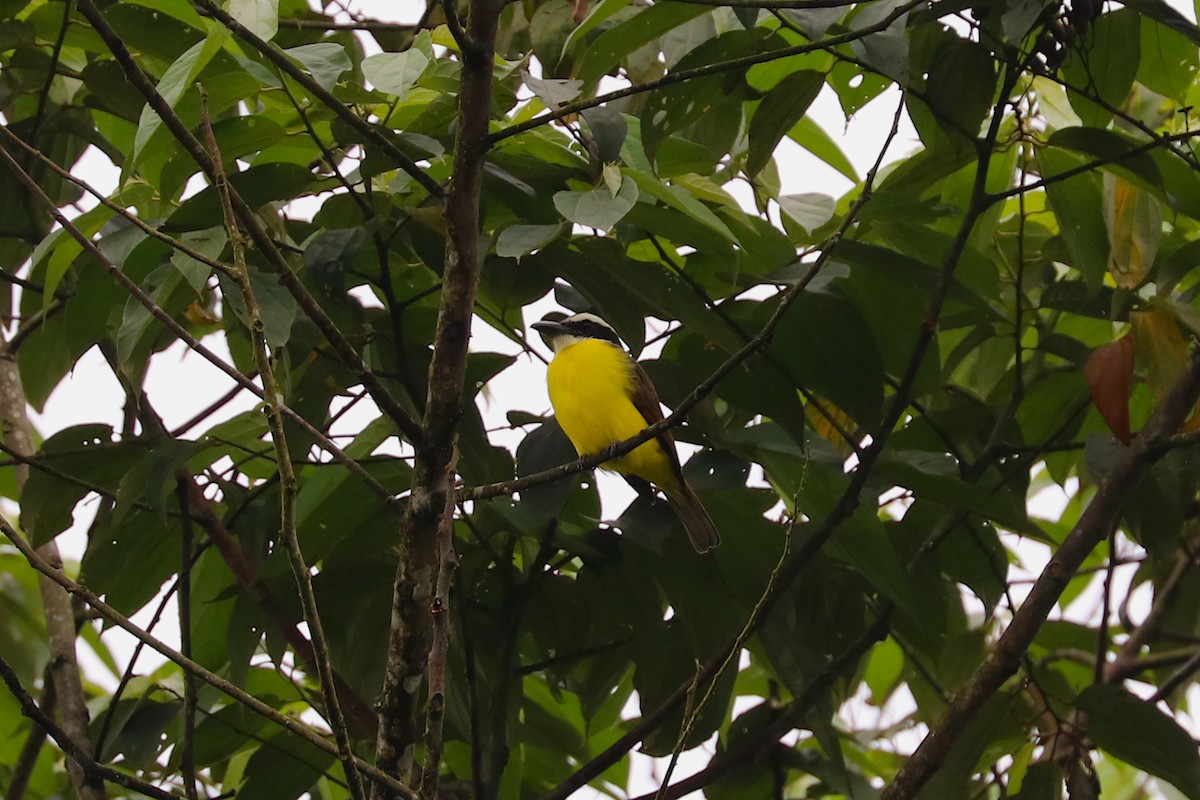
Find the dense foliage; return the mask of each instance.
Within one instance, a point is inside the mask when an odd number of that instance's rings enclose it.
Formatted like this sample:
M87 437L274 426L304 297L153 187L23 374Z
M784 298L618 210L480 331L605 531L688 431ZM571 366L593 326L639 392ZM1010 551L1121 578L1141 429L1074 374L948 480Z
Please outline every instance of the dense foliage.
M563 798L587 784L614 797L630 796L629 750L665 757L694 748L690 778L664 770L665 797L1003 798L1200 797L1196 678L1200 663L1196 403L1200 371L1188 340L1200 333L1200 165L1191 145L1200 31L1163 2L1028 1L556 0L433 2L417 25L388 24L296 0L0 1L0 293L5 535L0 562L0 776L10 798L151 796ZM684 469L723 533L716 552L693 554L665 503L639 497L615 519L602 519L599 492L543 404L489 391L497 375L548 354L526 329L547 298L607 318L687 422L673 433L696 451ZM224 370L230 392L190 425L168 430L144 387L149 367L180 339ZM102 353L126 392L123 422L32 432L28 418L93 348ZM921 144L908 154L880 129L869 175L807 111L821 92L835 96L848 119L873 102L911 120ZM178 595L181 654L147 636L166 666L129 672L130 649L110 630ZM778 148L790 141L853 183L845 195L783 194ZM89 146L120 168L118 187L98 204L74 167ZM87 552L59 573L54 542L81 514ZM532 356L488 352L470 341L486 325ZM92 650L113 676L78 676L68 665L76 648ZM484 424L483 401L505 408L521 445ZM1069 498L1060 514L1029 500L1056 484ZM348 436L328 434L347 405L365 422ZM262 398L252 411L226 412L239 387ZM513 482L566 463L570 476Z

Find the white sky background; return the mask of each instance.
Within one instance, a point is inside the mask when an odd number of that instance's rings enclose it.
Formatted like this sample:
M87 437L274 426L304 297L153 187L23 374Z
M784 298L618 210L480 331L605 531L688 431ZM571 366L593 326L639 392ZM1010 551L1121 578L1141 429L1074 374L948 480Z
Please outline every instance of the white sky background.
M43 412L32 417L42 436L84 422L108 422L119 430L124 396L105 361L94 350L85 355L50 398ZM204 360L178 345L154 358L145 383L149 399L169 427L175 427L209 405L229 389L228 378ZM835 139L862 176L873 165L892 123L899 93L893 88L859 111L847 125L836 95L826 86L808 113ZM519 355L518 362L491 382L483 416L488 427L505 426L505 413L511 408L549 411L542 362L521 354L509 341L476 319L471 348ZM784 193L820 192L836 198L852 187L850 181L786 138L776 154ZM424 9L424 0L352 0L346 4L355 13L382 20L415 23ZM120 172L93 148L86 155L74 172L105 192L113 191ZM616 518L633 495L620 478L600 474L606 519ZM58 540L68 559L81 557L94 505L84 504L77 512L77 526ZM631 791L650 791L658 784L652 777L657 768L651 759L635 757ZM887 162L904 157L920 146L906 116L899 135L891 145ZM1055 519L1066 501L1060 493L1044 493L1034 501L1037 515ZM1050 554L1044 547L1022 545L1020 552L1029 573L1035 576ZM361 403L361 414L348 415L335 432L356 431L374 415L368 403ZM84 649L89 675L103 685L114 687L117 680ZM246 393L205 423L205 427L255 405ZM131 651L128 638L118 631L104 635L121 662ZM1084 617L1097 615L1099 594L1094 591L1074 605ZM900 719L911 710L911 698L900 698L887 709L889 719ZM707 755L681 761L675 781L707 763ZM753 209L749 187L741 181L727 186L746 208ZM549 298L525 310L527 325L555 306ZM494 442L515 448L524 431L496 431ZM856 703L852 716L860 723L877 718L879 712L863 703ZM171 644L178 643L177 627L167 622L154 633ZM1191 3L1183 0L1168 1L1190 19L1196 18ZM151 669L162 659L153 653L139 661L139 672ZM1118 570L1117 592L1132 577L1133 569ZM227 355L220 337L210 337L205 342L221 355ZM369 52L378 50L372 38L363 37ZM1193 692L1192 709L1200 705L1200 698ZM1135 609L1148 603L1134 604L1134 619L1142 617Z

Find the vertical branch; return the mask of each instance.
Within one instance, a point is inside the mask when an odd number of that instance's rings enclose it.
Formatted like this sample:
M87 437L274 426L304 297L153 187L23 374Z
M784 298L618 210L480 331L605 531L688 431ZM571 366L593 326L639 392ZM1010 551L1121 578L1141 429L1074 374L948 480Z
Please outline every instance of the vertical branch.
M465 34L471 44L461 53L462 71L451 187L445 208L447 236L442 292L433 351L428 377L428 393L420 443L416 451L412 490L400 532L401 556L394 583L390 633L384 681L378 705L379 725L376 749L376 765L393 776L412 774L419 702L434 636L433 606L440 561L438 534L444 517L451 512L446 496L454 491L452 467L456 445L456 428L461 415L466 358L480 265L479 240L480 198L491 104L494 43L501 4L494 0L472 0Z
M265 333L265 327L248 272L241 230L237 224L227 180L207 112L207 95L201 86L202 123L215 171L215 186L220 199L234 263L233 272L240 287L252 338L255 361L262 382L266 414L279 469L281 529L280 534L295 577L305 618L310 630L313 653L326 710L326 715L336 741L338 758L342 763L352 800L364 800L364 790L339 702L334 675L307 564L301 551L297 537L296 498L298 487L283 425L281 390L275 379L273 358Z
M64 732L79 749L85 752L90 751L89 718L75 646L77 634L74 610L70 596L59 586L43 576L39 576L39 587L43 605L50 654L49 673L52 677ZM27 404L15 356L0 332L0 434L10 450L28 458L36 452L32 428L26 412ZM67 764L74 789L80 800L105 800L107 794L102 781L93 774L89 774L74 760L68 759ZM38 554L56 568L61 569L62 560L56 543L52 540L38 548ZM18 463L14 468L18 487L23 487L28 478L29 467Z
M449 593L457 563L454 547L453 505L454 493L447 493L447 507L438 530L440 559L437 583L431 611L433 618L433 638L429 661L429 697L424 740L425 760L417 789L422 800L437 800L439 791L438 779L444 746L443 727L445 707L445 677L451 630L451 610Z
M189 507L187 482L181 478L176 479L176 495L179 508L182 539L182 553L178 585L178 603L180 630L180 649L185 657L192 658L191 625L191 568L193 545L193 530ZM184 670L184 704L183 727L180 744L181 754L180 762L185 792L188 800L198 800L194 748L194 731L197 700L195 677Z

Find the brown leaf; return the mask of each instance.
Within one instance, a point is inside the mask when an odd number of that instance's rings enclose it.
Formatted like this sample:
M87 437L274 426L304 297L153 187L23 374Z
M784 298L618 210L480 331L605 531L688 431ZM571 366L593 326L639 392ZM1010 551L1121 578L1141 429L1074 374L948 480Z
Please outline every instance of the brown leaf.
M1133 381L1134 345L1132 337L1128 335L1119 340L1097 348L1088 359L1084 367L1084 374L1090 389L1095 405L1116 438L1126 445L1131 441L1129 401Z

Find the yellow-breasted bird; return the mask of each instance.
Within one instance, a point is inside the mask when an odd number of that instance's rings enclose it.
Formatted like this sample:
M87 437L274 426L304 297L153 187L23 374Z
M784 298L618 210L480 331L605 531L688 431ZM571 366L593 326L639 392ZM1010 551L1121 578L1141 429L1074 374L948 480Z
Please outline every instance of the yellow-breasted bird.
M657 391L644 369L626 352L612 326L594 314L582 313L567 317L555 311L532 325L555 354L547 373L548 391L559 424L580 455L595 454L615 443L629 438L663 418ZM701 554L720 544L719 532L696 494L683 477L672 434L669 429L625 455L609 461L602 467L618 471L638 489L644 489L647 482L662 491L685 529L694 548Z

